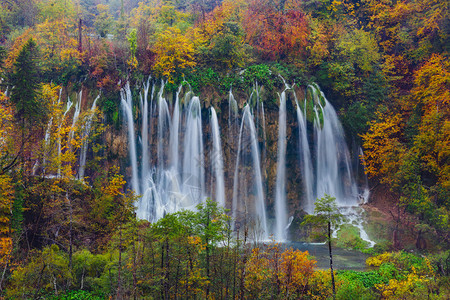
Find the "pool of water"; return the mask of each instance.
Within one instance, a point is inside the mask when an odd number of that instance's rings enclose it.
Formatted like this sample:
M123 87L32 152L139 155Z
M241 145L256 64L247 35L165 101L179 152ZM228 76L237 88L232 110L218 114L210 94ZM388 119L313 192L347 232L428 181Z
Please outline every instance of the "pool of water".
M340 248L332 247L333 261L333 268L336 270L352 270L361 271L368 270L368 267L366 266L365 262L369 255L360 252L355 250L349 250ZM298 249L302 251L308 251L311 256L317 261L316 266L319 269L329 269L330 265L329 266L330 261L329 256L328 244L316 244L297 242L290 242L282 244L287 248L291 248Z

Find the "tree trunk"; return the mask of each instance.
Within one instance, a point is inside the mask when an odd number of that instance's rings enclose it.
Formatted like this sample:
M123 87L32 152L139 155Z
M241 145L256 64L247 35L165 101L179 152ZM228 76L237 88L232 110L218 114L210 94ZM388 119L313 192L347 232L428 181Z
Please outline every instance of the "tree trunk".
M121 296L121 276L122 258L122 231L123 230L119 229L119 256L118 267L118 271L117 288L116 299L122 299Z
M78 50L81 54L82 50L83 52L82 47L83 49L82 44L82 20L80 17L78 25Z
M331 223L332 222L328 221L328 242L330 261L330 266L331 276L333 295L333 299L335 299L336 295L335 287L335 283L333 267L332 251L331 240Z
M210 250L209 235L207 234L205 235L206 239L206 263L206 275L208 282L208 283L206 286L206 296L207 300L209 298L210 286ZM210 223L210 219L209 212L207 216L207 221L206 228L209 228Z

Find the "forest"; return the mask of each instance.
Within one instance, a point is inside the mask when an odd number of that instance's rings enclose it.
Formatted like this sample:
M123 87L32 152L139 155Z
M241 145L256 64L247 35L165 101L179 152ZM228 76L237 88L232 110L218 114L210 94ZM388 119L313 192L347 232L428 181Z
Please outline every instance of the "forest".
M450 6L449 0L23 0L1 0L0 11L0 299L449 299L450 293ZM332 105L342 125L344 143L351 145L350 155L362 161L358 184L366 179L368 199L361 205L372 247L354 231L356 225L342 223L321 212L320 202L337 196L312 193L317 209L298 202L308 194L304 173L305 161L297 157L302 140L296 120L304 113L307 130L303 137L312 140L325 127L326 109ZM212 193L203 196L203 191L221 188L212 166L219 153L200 161L203 200L183 208L154 213L140 211L148 190L155 204L161 195L148 187L144 172L153 172L150 165L133 166L133 161L149 161L157 165L155 174L175 161L171 148L184 150L184 159L179 159L185 175L188 162L198 158L185 149L196 133L180 128L179 140L172 140L178 104L181 108L180 127L198 114L205 120L213 113L222 131L217 134L223 146L223 199ZM275 237L258 241L255 228L261 220L251 220L243 213L261 197L264 208L258 212L270 226L283 210L281 228L290 242L329 242L330 247L355 250L366 257L364 269L319 267L318 258ZM236 173L262 180L259 190L235 213L241 187ZM200 145L214 152L213 117L200 125ZM241 151L241 138L246 125L257 141ZM167 99L167 125L162 113L162 98ZM286 199L286 207L277 208L278 198ZM316 137L310 150L320 147ZM342 211L332 206L336 217ZM281 102L286 104L283 120ZM260 173L249 173L255 167Z

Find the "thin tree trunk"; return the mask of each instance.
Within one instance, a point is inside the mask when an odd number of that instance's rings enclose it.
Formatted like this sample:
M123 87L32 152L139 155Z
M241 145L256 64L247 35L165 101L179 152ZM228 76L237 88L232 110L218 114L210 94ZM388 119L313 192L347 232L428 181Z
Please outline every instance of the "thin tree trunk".
M134 294L133 298L136 300L137 298L137 276L136 271L137 267L136 260L137 253L136 249L135 240L133 243L133 296ZM136 232L135 234L137 234Z
M121 296L121 285L122 285L121 281L121 277L122 259L122 231L120 227L119 232L119 256L118 267L118 271L117 288L116 299L122 299Z
M82 42L82 20L80 17L78 25L78 51L81 53L83 51Z
M331 223L332 222L328 221L328 243L330 259L330 265L331 277L333 294L333 298L334 300L336 296L335 285L335 281L333 267L332 251L331 240Z
M164 284L164 299L169 299L170 283L170 269L169 250L169 241L170 240L166 239L166 272Z
M210 248L209 237L207 233L206 235L206 274L208 282L208 283L206 286L206 296L207 300L209 298L210 286ZM207 216L207 221L206 228L208 228L210 224L210 217L209 212Z
M3 291L3 283L5 276L8 265L9 259L9 253L5 259L6 259L5 267L4 267L0 281L0 291Z

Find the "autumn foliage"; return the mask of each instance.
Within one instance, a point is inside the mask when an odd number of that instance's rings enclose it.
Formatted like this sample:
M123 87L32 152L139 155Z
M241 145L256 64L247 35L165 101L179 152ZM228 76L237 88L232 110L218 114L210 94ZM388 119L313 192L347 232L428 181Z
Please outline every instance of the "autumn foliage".
M305 14L300 9L300 3L294 0L275 2L264 0L254 0L249 3L249 6L244 18L243 23L246 33L246 40L254 47L261 52L264 58L273 59L300 58L306 47L306 41L308 34L308 28Z

